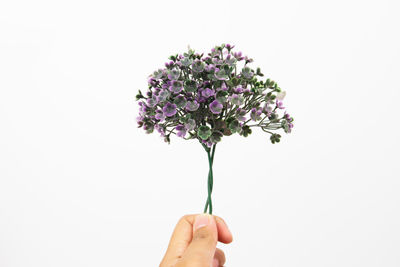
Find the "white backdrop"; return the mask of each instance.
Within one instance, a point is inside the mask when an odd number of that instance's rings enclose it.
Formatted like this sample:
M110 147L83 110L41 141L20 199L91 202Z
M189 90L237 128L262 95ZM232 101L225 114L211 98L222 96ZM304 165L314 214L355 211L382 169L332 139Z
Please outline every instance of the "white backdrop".
M158 266L176 222L184 214L201 212L206 198L207 155L198 143L174 138L169 146L156 134L148 135L136 127L137 106L134 97L138 89L146 89L148 75L166 62L169 55L186 51L188 44L200 53L222 43L231 43L255 60L252 66L258 66L288 92L284 103L296 120L292 135L284 135L280 144L271 145L266 134L258 131L246 139L239 136L225 138L217 147L215 157L214 212L226 220L234 236L233 244L220 246L226 253L228 266L339 266L343 267L400 266L400 212L399 123L400 71L399 2L386 0L374 1L170 1L0 1L0 267L127 266Z

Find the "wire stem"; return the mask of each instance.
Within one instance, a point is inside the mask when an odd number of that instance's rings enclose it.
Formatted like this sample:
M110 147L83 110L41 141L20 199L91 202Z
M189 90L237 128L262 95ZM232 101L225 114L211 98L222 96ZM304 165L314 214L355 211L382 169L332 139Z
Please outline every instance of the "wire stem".
M208 181L207 185L208 191L208 195L204 210L204 214L205 212L206 214L208 209L209 214L212 214L212 201L211 197L213 186L213 170L212 168L214 157L216 145L215 143L210 150L206 145L202 144L205 149L207 153L209 165Z

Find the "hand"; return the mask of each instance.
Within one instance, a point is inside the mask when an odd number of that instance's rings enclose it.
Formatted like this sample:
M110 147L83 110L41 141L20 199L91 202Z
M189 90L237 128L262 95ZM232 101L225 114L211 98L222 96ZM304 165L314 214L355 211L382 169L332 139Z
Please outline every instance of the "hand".
M187 215L181 218L177 224L173 233L166 253L159 267L219 267L224 265L225 261L225 257L224 252L216 247L218 241L227 244L232 243L232 235L223 219L217 216L206 214L200 214L196 215Z

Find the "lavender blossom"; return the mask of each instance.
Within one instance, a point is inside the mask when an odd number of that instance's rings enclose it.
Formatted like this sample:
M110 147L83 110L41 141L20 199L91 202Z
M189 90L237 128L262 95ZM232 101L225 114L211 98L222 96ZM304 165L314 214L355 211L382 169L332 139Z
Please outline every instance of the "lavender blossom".
M210 107L209 105L210 110L213 114L217 114L221 113L222 109L223 109L223 105L217 100L214 100L211 104L210 102Z
M165 116L162 110L156 110L155 119L159 120L161 123L165 118Z
M157 102L157 97L153 95L152 97L147 99L147 101L146 101L148 106L151 107L152 107L156 106L158 101Z
M193 119L188 119L186 123L184 125L187 130L190 131L194 130L196 126L196 121Z
M192 70L195 72L199 73L203 71L205 67L205 66L204 62L203 62L199 60L195 60L197 61L193 62L192 66Z
M172 117L173 116L177 113L176 106L175 104L168 102L167 102L163 108L163 114L168 117Z
M250 111L250 116L253 121L257 121L261 119L262 109L263 108L252 108L251 113Z
M172 82L171 80L171 84L169 88L169 89L171 92L178 93L182 91L183 87L183 82L181 81L173 80Z
M212 96L214 96L215 92L214 90L209 88L205 88L202 92L202 96L206 98L208 98Z
M180 137L184 138L186 134L187 130L184 125L180 124L178 125L177 125L175 129L177 130L177 136Z
M234 105L235 105L239 106L243 104L244 100L243 96L236 94L232 94L229 99L230 102Z
M236 113L236 117L238 121L245 121L246 119L245 114L246 116L247 112L246 110L241 108L237 108Z
M283 102L278 100L276 100L276 107L280 109L284 109L283 104Z
M173 69L169 71L168 75L168 79L173 80L178 80L178 79L180 76L180 71L175 69Z
M159 102L162 102L166 100L170 95L170 93L166 90L165 89L161 91L160 92L157 98L158 103Z

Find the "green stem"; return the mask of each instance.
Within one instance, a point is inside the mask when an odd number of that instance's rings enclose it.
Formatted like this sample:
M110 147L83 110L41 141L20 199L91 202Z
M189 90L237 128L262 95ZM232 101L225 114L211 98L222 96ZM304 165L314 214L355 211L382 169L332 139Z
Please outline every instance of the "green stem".
M212 168L214 157L215 152L216 144L213 145L211 151L206 145L202 144L206 151L208 156L209 168L208 181L207 185L208 191L208 195L204 210L204 213L206 213L208 209L209 214L212 214L212 202L211 195L213 187L213 172Z

